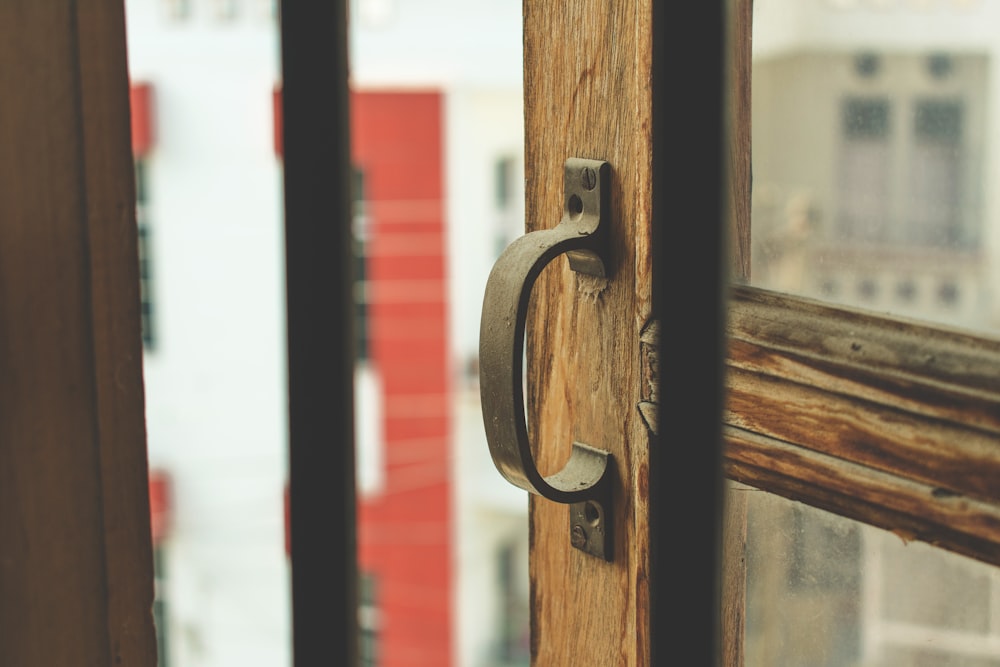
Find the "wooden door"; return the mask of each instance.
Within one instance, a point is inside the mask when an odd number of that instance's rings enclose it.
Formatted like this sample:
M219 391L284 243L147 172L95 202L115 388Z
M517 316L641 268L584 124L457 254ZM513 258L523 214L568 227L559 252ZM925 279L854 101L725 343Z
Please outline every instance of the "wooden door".
M742 664L742 551L745 509L732 502L721 511L719 475L990 563L1000 565L1000 345L995 341L743 286L749 276L749 1L657 6L650 0L612 1L524 3L527 231L551 228L560 220L562 162L570 156L608 160L612 170L612 271L606 283L575 274L562 259L548 266L534 289L527 338L528 429L541 474L556 472L567 459L571 441L578 440L612 452L615 468L613 561L607 563L570 547L567 508L533 495L530 506L532 665ZM729 268L725 317L716 317L724 265ZM719 400L717 362L725 360L725 403ZM725 448L716 448L721 423Z
M138 254L129 117L124 10L121 2L20 1L0 3L0 274L0 665L154 665L156 645L152 614L153 579L142 382Z

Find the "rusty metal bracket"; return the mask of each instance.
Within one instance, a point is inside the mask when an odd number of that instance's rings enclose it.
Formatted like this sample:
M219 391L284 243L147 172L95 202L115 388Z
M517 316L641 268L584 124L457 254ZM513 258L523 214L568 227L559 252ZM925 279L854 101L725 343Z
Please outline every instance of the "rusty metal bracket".
M503 477L519 488L557 502L570 504L570 543L574 547L606 560L612 560L612 454L579 442L574 442L569 460L561 471L543 478L534 463L525 420L522 378L524 333L531 290L539 274L550 261L565 252L574 271L598 277L606 277L609 248L608 227L610 215L610 165L604 161L570 158L565 162L563 218L554 229L531 232L514 241L502 254L491 271L486 287L480 329L480 391L485 430L492 460Z

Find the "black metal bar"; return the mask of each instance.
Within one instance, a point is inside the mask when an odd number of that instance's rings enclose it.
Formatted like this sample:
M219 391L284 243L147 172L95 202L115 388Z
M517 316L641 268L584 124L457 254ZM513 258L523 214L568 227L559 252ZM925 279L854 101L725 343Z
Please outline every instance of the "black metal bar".
M346 0L284 0L281 4L281 30L287 314L291 560L294 665L300 667L315 665L356 665L358 658L356 528L353 432L353 358L350 157Z
M653 3L652 107L653 111L653 310L661 323L659 348L659 434L649 451L650 533L651 665L717 665L720 643L720 568L722 491L721 452L721 421L723 400L724 290L728 280L724 241L725 191L725 77L726 21L724 0L683 3Z

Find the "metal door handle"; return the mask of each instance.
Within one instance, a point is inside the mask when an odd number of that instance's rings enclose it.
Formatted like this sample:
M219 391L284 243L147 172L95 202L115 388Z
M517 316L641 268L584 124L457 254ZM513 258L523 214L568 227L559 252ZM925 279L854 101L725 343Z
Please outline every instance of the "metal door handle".
M571 456L563 469L545 478L538 472L531 452L523 406L522 361L525 326L531 289L544 266L565 252L574 271L604 278L608 253L608 223L610 207L610 165L603 161L569 158L564 167L564 207L562 220L555 228L527 233L508 246L494 265L486 285L480 329L480 392L485 429L491 456L500 474L515 486L557 502L570 504L570 543L576 548L611 561L611 499L613 466L610 453L579 442L573 443Z

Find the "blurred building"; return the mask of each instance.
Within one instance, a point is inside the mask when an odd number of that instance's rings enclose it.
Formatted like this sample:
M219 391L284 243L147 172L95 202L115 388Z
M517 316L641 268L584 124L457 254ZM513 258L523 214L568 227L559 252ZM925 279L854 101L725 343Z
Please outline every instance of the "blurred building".
M994 120L1000 105L1000 3L995 0L754 0L752 113L753 169L753 283L764 287L995 334L1000 327L1000 202L994 184L1000 174L1000 125ZM976 562L798 505L758 495L751 505L748 567L747 664L765 666L877 666L998 667L1000 658L1000 572Z
M351 4L352 150L356 202L353 220L329 221L353 227L358 272L355 287L359 358L356 373L362 652L368 664L486 667L527 664L527 499L494 472L482 431L476 382L479 311L488 270L500 249L523 229L523 163L520 2L466 3L453 0L360 0ZM280 131L280 64L277 3L272 0L130 0L126 3L142 265L147 419L157 546L157 618L164 666L290 665L289 565L285 545L284 493L287 475L282 178Z
M995 65L1000 36L992 27L1000 15L1000 5L990 0L810 0L806 1L764 0L755 3L753 86L753 206L755 283L818 297L977 329L1000 327L995 263L1000 254L999 202L989 186L1000 172L1000 136L989 114L1000 105L1000 83Z

